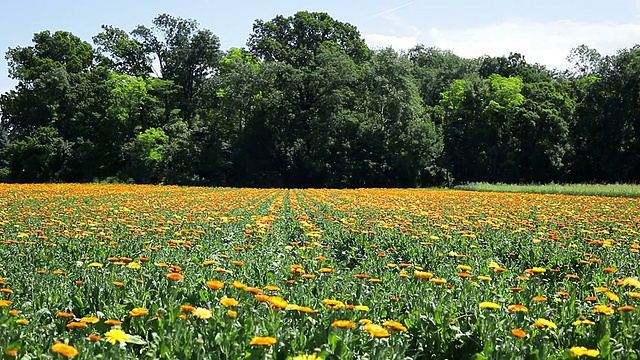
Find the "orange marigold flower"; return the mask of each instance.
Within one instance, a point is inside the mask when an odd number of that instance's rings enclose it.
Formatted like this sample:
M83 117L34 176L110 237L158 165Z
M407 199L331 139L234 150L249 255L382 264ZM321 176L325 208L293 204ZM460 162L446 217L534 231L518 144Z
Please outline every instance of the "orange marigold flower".
M416 270L414 272L414 277L424 279L429 279L433 278L434 275L432 274L433 273Z
M277 286L272 285L268 285L264 287L265 290L272 291L277 291L281 290L281 288Z
M319 271L321 273L332 273L336 271L332 268L328 268L324 267L322 268L320 268Z
M166 278L170 280L177 281L185 279L183 278L185 277L181 274L176 272L172 272L165 275Z
M513 304L508 306L508 311L513 312L528 312L529 310L526 306L518 304Z
M510 291L514 291L515 292L525 290L521 287L510 287L509 289Z
M356 327L356 324L353 322L349 320L335 320L331 325L332 327L341 328L348 328L352 329Z
M587 296L589 297L585 298L585 301L597 301L597 298L594 296Z
M124 283L122 282L117 281L113 281L112 284L118 287L120 287L124 285Z
M338 300L330 299L325 299L321 302L328 308L344 308L345 306L346 305L342 302Z
M447 281L446 279L440 278L433 278L429 280L432 283L439 285L445 284Z
M625 305L625 306L618 307L618 311L634 311L638 309L634 306L629 305Z
M271 308L279 310L285 309L287 307L288 303L286 300L280 297L276 296L271 296L267 301L271 304Z
M369 279L370 277L369 275L360 273L361 274L355 274L354 277L362 279Z
M263 294L257 294L254 296L254 300L255 299L258 301L264 302L269 301L270 297L269 295Z
M548 299L544 296L539 296L541 295L537 296L536 296L532 298L533 301L540 302L545 301Z
M247 285L237 280L234 280L231 285L233 287L242 290L247 287Z
M121 321L114 319L109 319L103 322L105 323L103 324L113 326L121 325L122 323Z
M133 317L137 317L141 316L146 315L148 314L148 310L145 308L133 308L129 313L130 316Z
M616 269L612 267L607 267L603 268L604 273L605 272L612 273L616 272Z
M524 330L515 328L511 330L512 335L519 338L524 338L528 335L527 334Z
M56 315L56 317L65 318L71 318L75 316L74 313L70 312L57 312Z
M14 309L12 311L11 309L8 313L13 316L15 316L19 314L19 311Z
M17 356L18 352L18 349L7 349L5 353L8 356Z
M263 290L258 288L252 287L247 287L243 289L245 291L254 294L259 294L263 292Z
M235 260L236 261L231 262L235 265L238 266L243 266L244 264L244 262Z
M210 288L214 290L218 290L223 288L225 285L222 281L216 280L209 280L211 281L206 281L206 285Z
M14 293L12 292L14 291L8 288L0 288L0 292L12 294L10 293Z
M69 358L77 356L79 354L78 350L74 347L70 345L65 344L61 342L56 342L51 348L51 350L57 353L67 357Z
M87 326L87 323L83 322L77 322L73 321L75 322L71 322L66 325L67 328L72 329L79 328L83 328Z
M180 312L186 312L193 313L191 312L195 311L195 307L191 305L187 304L180 306Z
M462 272L458 274L458 277L463 278L468 278L472 277L472 274L467 272Z
M387 329L399 331L407 331L408 329L401 323L396 321L388 320L386 321L384 321L382 325L386 327L387 327Z
M87 336L87 338L93 341L101 341L102 339L101 337L95 334L91 334Z
M265 346L271 346L277 343L277 339L273 337L265 336L254 336L250 342L250 345Z

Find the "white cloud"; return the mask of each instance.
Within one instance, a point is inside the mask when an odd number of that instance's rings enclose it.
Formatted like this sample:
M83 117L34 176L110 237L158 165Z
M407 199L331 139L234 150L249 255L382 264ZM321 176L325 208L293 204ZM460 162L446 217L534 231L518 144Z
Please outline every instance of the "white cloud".
M640 24L592 23L577 22L568 20L548 22L538 22L525 19L511 19L481 27L452 29L434 28L421 31L422 36L397 36L378 34L368 34L363 36L370 46L377 47L391 46L398 50L405 50L419 43L452 51L460 56L472 58L484 55L497 56L507 55L511 52L521 53L529 63L541 63L550 68L564 69L569 65L566 58L572 48L584 44L597 50L604 55L614 54L617 50L634 46L640 39Z
M365 34L363 36L368 46L375 49L390 47L394 48L396 51L409 49L420 43L420 40L415 36L408 36L402 37L390 35L374 34Z

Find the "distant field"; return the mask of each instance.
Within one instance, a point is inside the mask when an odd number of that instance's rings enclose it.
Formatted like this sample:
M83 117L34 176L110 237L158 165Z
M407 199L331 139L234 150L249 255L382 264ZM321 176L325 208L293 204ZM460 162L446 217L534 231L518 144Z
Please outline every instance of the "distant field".
M529 193L550 194L585 195L607 196L640 197L640 185L636 184L554 184L532 185L493 184L488 183L473 183L469 184L456 186L455 189L460 190L485 191L504 192L514 192Z
M578 356L624 359L639 358L640 324L636 308L640 303L639 257L640 249L640 199L437 190L312 190L204 188L121 185L0 185L0 359L228 359L563 359Z

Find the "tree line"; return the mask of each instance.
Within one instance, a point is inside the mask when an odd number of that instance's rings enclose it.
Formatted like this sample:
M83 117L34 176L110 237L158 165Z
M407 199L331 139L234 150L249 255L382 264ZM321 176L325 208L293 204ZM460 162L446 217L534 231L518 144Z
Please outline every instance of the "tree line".
M138 26L129 32L107 25L89 43L66 31L36 33L31 46L11 48L7 53L10 76L17 81L16 88L0 96L0 182L69 182L114 181L195 185L298 187L414 187L478 181L501 182L636 182L640 177L640 46L621 50L614 56L604 56L583 45L568 54L572 67L567 71L550 70L541 65L528 63L520 53L501 57L462 58L449 51L420 45L405 52L368 48L355 26L334 19L325 13L299 12L290 17L278 16L268 21L256 20L245 48L222 50L217 36L194 21L163 14L153 19L151 26Z

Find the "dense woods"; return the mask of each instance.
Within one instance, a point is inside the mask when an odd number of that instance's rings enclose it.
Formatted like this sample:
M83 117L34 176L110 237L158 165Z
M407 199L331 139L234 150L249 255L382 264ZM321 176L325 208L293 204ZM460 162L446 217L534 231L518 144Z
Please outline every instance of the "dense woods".
M108 181L200 185L298 187L413 187L478 181L505 182L633 182L640 178L640 46L621 50L614 56L603 56L583 45L568 53L573 68L562 72L527 62L522 54L467 59L438 48L418 46L406 52L368 48L356 27L321 13L300 12L292 16L256 21L245 48L222 50L217 36L194 21L161 14L151 24L125 30L105 25L90 43L64 31L36 33L30 46L11 48L7 54L10 76L18 81L16 88L0 97L0 180L12 182L75 182Z

